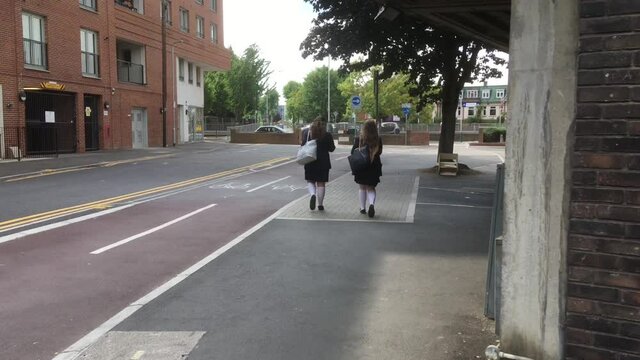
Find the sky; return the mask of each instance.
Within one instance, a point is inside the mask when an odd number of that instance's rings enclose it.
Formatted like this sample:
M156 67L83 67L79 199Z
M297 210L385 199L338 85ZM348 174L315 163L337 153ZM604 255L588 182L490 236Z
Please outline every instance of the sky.
M241 55L244 50L252 44L258 45L262 57L271 63L270 68L272 72L269 84L275 87L280 95L280 103L284 104L282 93L283 86L290 81L303 82L306 75L317 67L326 66L328 60L314 61L310 58L303 59L299 47L311 28L315 15L311 6L302 0L225 0L223 4L224 28L224 41L226 47L231 47L237 55ZM502 79L489 79L489 85L498 84L506 84L506 71L502 70L505 75ZM341 65L336 61L331 61L331 68L336 69Z
M326 61L315 62L311 58L303 59L299 47L311 28L314 15L312 7L302 0L225 0L223 6L225 47L232 47L234 52L239 56L249 46L254 43L258 45L262 58L270 61L272 74L270 78L270 84L275 86L281 96L280 103L284 103L282 96L282 87L292 80L302 83L306 75L314 69L326 65ZM331 68L338 68L332 64Z

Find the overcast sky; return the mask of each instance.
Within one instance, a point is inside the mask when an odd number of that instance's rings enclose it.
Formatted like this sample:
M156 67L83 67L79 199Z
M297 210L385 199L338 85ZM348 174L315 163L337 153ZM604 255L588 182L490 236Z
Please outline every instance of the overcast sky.
M315 17L312 7L302 0L225 0L223 6L225 47L232 47L235 53L239 55L250 45L256 43L260 49L262 57L271 62L271 69L273 73L270 78L271 85L275 86L281 96L280 104L285 104L282 95L282 87L288 82L292 80L302 83L306 75L315 68L326 65L328 61L315 62L310 59L303 59L299 47L311 28L311 22ZM490 79L488 84L507 84L505 79ZM336 61L331 61L331 67L336 69L339 65Z

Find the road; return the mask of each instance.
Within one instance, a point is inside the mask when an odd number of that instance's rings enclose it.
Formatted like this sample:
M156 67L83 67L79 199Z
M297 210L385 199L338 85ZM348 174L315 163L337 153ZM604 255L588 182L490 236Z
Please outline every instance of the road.
M152 150L138 157L35 170L1 175L0 180L0 293L4 294L0 307L0 359L50 359L118 312L237 237L292 201L307 194L301 168L292 162L295 146L261 145L245 146L217 143L191 146L182 151ZM347 147L340 147L332 156L334 166L332 178L347 174ZM488 154L469 166L490 166L498 160ZM400 161L408 149L386 154L386 161Z

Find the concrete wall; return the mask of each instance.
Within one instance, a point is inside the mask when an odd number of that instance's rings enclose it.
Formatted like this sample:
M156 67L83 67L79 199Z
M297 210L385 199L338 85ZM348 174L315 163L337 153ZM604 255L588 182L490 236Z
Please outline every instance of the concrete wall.
M541 360L555 360L563 358L562 324L564 315L566 266L565 261L568 216L571 144L573 137L573 122L575 110L576 76L576 50L578 39L578 0L513 0L510 41L509 105L510 117L507 122L507 134L503 256L502 279L501 338L504 351Z

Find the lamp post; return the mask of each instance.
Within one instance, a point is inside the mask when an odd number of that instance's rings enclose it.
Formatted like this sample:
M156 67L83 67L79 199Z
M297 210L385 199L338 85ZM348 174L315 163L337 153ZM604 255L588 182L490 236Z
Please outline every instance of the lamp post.
M330 59L331 57L328 51L329 45L325 43L324 47L327 51L327 59L328 63L327 68L327 123L326 127L328 132L330 128L329 122L330 123L331 118L330 105L330 95L331 97L330 88Z

